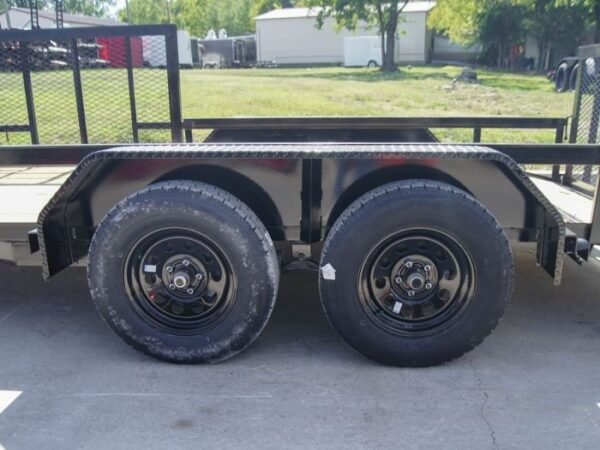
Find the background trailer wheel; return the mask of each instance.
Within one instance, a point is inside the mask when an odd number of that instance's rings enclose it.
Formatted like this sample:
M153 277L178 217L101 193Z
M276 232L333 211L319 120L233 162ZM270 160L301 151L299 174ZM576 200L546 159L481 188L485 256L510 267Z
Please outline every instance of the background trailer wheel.
M473 197L461 190L443 183L428 181L405 181L385 185L366 194L357 200L338 218L325 241L321 261L320 288L323 307L333 327L350 346L370 358L386 364L405 366L426 366L442 363L460 356L480 343L494 328L503 314L512 292L513 282L513 262L508 240L494 217Z
M266 324L275 302L279 278L279 267L273 243L262 223L246 205L225 191L203 183L177 181L156 184L130 196L116 205L98 226L90 248L88 275L92 298L100 314L109 326L125 341L140 351L160 359L175 362L218 362L231 357L251 344Z
M569 80L569 90L571 91L575 91L577 86L577 80L579 69L579 64L575 64L572 69L570 73Z
M565 92L569 90L570 75L569 66L567 63L563 63L558 66L555 75L555 90L560 93Z

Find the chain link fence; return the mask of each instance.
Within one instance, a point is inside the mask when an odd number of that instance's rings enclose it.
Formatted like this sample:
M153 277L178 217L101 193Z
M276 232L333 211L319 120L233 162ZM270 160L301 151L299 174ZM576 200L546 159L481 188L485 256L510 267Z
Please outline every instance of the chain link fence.
M571 130L571 138L569 142L583 144L595 144L600 143L600 57L582 58L578 64L578 81ZM593 185L598 181L598 166L586 165L567 166L567 177L571 180Z
M177 34L174 26L133 26L129 27L102 27L54 30L0 31L0 144L48 144L167 142L181 140L181 103L179 89L179 66L177 54Z

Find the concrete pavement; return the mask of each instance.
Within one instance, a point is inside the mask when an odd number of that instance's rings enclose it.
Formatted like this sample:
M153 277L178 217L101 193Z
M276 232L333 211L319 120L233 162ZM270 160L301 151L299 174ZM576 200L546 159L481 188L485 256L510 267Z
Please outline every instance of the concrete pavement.
M276 311L262 336L249 350L230 361L216 366L178 366L154 361L128 348L103 324L92 307L86 287L85 274L80 268L69 270L44 284L37 268L0 267L0 449L31 449L276 448L469 448L534 449L563 448L600 449L600 265L596 261L581 268L568 261L563 286L554 289L550 278L534 265L533 248L516 251L517 285L514 300L498 329L477 350L446 366L424 369L398 369L379 366L352 352L334 336L320 309L314 276L303 274L284 275Z

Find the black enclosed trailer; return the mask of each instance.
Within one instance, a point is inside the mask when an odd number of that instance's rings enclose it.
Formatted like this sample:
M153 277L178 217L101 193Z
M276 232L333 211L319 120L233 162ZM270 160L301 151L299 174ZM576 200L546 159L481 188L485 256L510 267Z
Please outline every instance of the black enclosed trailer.
M231 37L220 39L210 39L200 40L199 43L204 47L203 64L203 68L245 68L254 66L256 63L256 41L255 36L242 36L238 37Z
M512 294L514 270L510 242L523 242L535 245L538 265L549 274L549 281L559 285L566 256L583 265L593 244L600 244L599 197L586 201L583 214L560 183L562 166L600 166L599 144L563 144L568 121L561 118L311 118L181 119L177 57L170 56L167 69L169 122L137 118L135 73L130 63L126 69L130 97L132 141L137 141L145 130L169 130L172 144L88 144L84 95L77 101L82 145L48 145L0 146L0 166L73 165L72 173L31 220L0 221L0 258L22 265L38 261L46 280L74 264L87 265L90 293L103 319L127 344L156 358L177 362L220 362L247 348L262 331L274 307L281 271L310 270L318 274L322 305L332 326L350 346L373 359L390 365L417 366L438 364L460 356L481 342L498 323ZM480 144L483 130L490 128L553 129L556 144ZM41 124L35 121L35 92L28 87L29 67L21 65L30 121L0 126L4 133L30 133L32 143L39 142ZM449 144L436 142L435 128L472 129L473 144ZM133 32L163 34L176 55L175 29L125 27L103 33L123 33L127 41ZM597 115L573 119L570 131L595 137L599 134ZM597 82L591 81L578 101L583 105L598 103ZM531 176L523 169L535 163L549 168L548 177ZM84 91L77 64L73 67L75 91ZM194 143L194 131L212 129L203 143ZM18 203L14 198L2 198L3 211ZM64 30L71 36L90 31Z

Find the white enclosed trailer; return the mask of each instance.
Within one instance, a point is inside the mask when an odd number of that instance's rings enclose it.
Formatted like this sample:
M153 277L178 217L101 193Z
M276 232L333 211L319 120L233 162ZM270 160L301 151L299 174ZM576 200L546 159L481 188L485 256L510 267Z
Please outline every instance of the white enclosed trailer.
M166 67L166 57L165 38L162 36L142 36L143 46L143 52L144 64L151 67ZM192 51L191 46L191 39L188 33L183 30L178 30L177 33L178 48L179 64L184 67L193 67Z
M373 67L377 67L382 65L381 43L381 38L378 36L358 36L354 37L344 37L344 66L349 67L362 67L366 66Z

